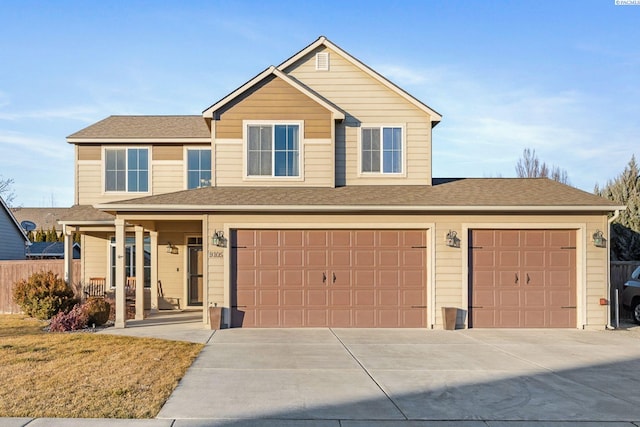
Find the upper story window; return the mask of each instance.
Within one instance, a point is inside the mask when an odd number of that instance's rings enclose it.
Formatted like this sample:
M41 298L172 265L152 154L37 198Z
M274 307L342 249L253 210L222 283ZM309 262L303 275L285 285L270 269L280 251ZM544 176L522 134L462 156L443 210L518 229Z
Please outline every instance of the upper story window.
M105 149L105 191L110 192L147 192L149 187L149 171L148 148L119 148L117 149Z
M190 189L211 186L211 176L212 172L211 163L211 149L189 149L187 152L187 188Z
M247 176L252 177L299 177L299 124L257 124L247 126Z
M362 127L361 152L361 171L364 173L373 173L396 174L402 173L403 157L403 150L402 127L380 126L374 127Z

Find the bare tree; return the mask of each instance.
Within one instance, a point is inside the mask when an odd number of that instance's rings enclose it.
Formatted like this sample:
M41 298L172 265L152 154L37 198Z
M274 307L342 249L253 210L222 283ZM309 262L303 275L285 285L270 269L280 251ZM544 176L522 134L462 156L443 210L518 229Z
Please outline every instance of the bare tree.
M536 178L540 177L545 178L549 178L558 182L569 185L570 184L567 171L556 166L549 167L546 163L539 160L534 150L525 147L522 157L518 161L516 165L516 173L519 178Z
M15 193L12 187L14 180L10 178L5 178L0 174L0 195L8 206L11 207L12 203L15 198Z

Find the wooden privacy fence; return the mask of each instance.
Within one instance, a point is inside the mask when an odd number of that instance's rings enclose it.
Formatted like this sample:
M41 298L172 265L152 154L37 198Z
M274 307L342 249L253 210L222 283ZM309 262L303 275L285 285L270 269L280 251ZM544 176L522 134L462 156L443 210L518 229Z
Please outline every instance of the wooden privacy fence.
M640 261L612 261L610 269L611 279L611 292L610 299L612 307L612 317L616 317L614 311L616 300L616 290L618 290L620 298L623 290L623 285L630 277L632 272L640 265ZM631 319L631 313L624 309L620 303L620 315L621 319Z
M44 271L52 271L62 278L64 277L64 260L59 259L53 260L38 260L0 261L0 313L21 313L20 307L13 302L12 295L13 286L17 281L28 278L33 273ZM80 260L73 260L71 284L76 285L80 280Z

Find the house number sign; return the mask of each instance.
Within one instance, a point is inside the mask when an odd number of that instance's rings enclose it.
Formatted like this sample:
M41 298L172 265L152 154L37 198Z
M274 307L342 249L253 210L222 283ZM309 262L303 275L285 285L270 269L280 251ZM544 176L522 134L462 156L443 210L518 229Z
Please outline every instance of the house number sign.
M212 251L209 253L210 257L217 258L222 258L224 253L223 251Z

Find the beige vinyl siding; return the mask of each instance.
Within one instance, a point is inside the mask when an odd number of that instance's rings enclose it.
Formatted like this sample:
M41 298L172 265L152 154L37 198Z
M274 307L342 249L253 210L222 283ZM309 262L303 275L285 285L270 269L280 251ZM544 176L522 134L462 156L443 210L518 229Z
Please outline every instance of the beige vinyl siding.
M109 252L110 234L101 232L103 233L83 234L81 237L82 257L81 261L82 269L81 276L84 282L88 283L89 279L93 277L104 277L109 284Z
M152 158L154 161L159 160L176 160L183 161L183 151L184 153L183 145L171 145L169 146L153 146L152 151Z
M78 152L77 157L78 155L78 160L101 160L102 150L100 145L78 145L77 148Z
M278 77L271 77L260 83L219 112L220 118L215 124L215 138L224 138L235 139L243 137L242 120L304 120L304 138L331 138L331 112L300 92Z
M435 318L434 329L442 328L441 308L448 306L468 310L468 283L467 274L468 252L468 230L476 228L511 228L516 229L541 228L576 229L577 245L576 253L577 267L578 316L586 315L582 320L586 328L601 328L607 323L605 306L600 306L600 298L607 298L607 281L606 275L607 249L595 248L591 236L597 228L606 232L606 216L602 215L488 215L393 215L319 215L290 214L254 215L236 213L225 215L209 215L208 229L228 230L234 228L366 228L414 228L430 230L427 254L432 263L428 268L427 277L428 298L429 311ZM224 263L218 258L208 257L209 274L208 285L210 301L228 304L228 290L229 272L225 272L225 265L230 265L227 258ZM456 231L461 241L461 248L452 248L445 245L445 235L450 230ZM225 258L230 255L229 249L221 249ZM584 325L578 323L579 329Z
M185 164L181 161L153 161L152 166L153 170L152 177L152 186L153 194L159 194L173 192L186 189L185 178Z
M330 50L330 71L315 71L315 53L326 49L321 47L287 68L286 72L341 108L347 116L344 123L336 125L336 185L359 185L385 184L420 185L431 184L431 124L429 115L425 113L393 91L383 85L335 52ZM358 146L360 126L368 124L385 125L394 125L401 124L405 125L404 144L406 164L405 177L375 176L360 176L358 161L359 157Z
M303 156L301 164L301 170L304 180L298 180L271 178L246 180L243 176L243 150L245 146L242 140L238 140L234 143L221 143L215 145L214 166L215 186L239 186L243 185L252 186L312 186L316 187L325 186L333 186L332 171L333 152L330 139L315 139L311 141L301 140Z

